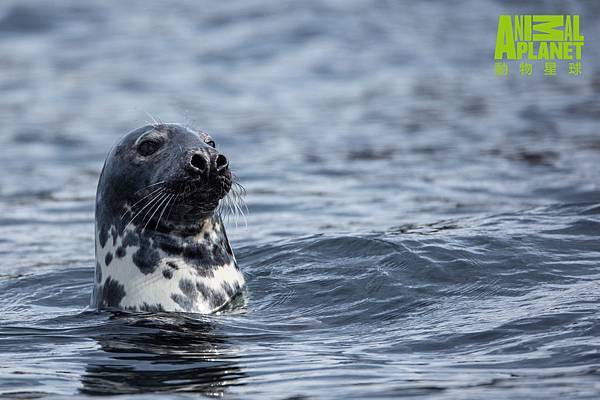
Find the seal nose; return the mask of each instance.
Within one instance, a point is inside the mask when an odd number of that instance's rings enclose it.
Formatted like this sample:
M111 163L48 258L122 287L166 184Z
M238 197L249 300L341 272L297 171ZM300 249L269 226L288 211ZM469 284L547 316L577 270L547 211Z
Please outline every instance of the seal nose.
M188 171L195 175L210 175L214 174L219 175L224 175L228 170L228 160L224 155L220 154L215 151L211 152L201 151L196 151L190 154L186 167Z
M199 174L203 174L208 168L209 163L205 155L200 152L195 152L191 157L189 162L188 167L190 171Z
M228 166L228 161L227 159L224 155L220 154L216 157L215 163L217 172L219 175L223 175L227 170Z

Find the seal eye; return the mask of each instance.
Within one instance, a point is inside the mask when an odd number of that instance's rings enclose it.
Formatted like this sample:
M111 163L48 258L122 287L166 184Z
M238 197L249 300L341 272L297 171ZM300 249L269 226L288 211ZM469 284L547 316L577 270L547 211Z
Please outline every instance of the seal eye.
M210 146L214 148L216 147L216 145L214 141L212 140L207 140L205 143Z
M155 140L143 140L138 146L138 153L143 156L147 156L151 155L156 152L159 148L161 143Z

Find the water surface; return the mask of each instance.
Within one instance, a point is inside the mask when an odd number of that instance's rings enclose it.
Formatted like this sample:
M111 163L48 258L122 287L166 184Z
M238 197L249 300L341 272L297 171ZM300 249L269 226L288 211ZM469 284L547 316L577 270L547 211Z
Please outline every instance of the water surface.
M600 74L598 54L600 7L594 2L523 2L467 1L455 2L283 1L187 2L107 1L84 4L76 0L55 2L5 1L0 6L0 140L0 398L136 394L140 398L219 396L230 398L360 398L420 396L436 399L597 398L600 391L600 282ZM87 310L93 279L93 206L97 179L106 153L119 136L151 120L147 113L164 121L181 122L212 133L247 192L248 218L228 222L229 236L248 282L245 307L218 316L119 314ZM497 17L500 13L580 13L586 41L583 76L531 77L495 78L492 59Z

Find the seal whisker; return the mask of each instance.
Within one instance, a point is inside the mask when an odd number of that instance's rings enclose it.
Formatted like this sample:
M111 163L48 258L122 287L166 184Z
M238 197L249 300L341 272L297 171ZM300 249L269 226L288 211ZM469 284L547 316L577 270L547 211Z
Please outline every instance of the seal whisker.
M234 210L229 195L226 195L221 201L217 209L219 214L219 216L224 217L227 222L230 222L230 218L235 215Z
M244 199L247 193L245 187L238 182L234 180L233 184L235 188L235 195L237 199L242 206L246 211L246 213L249 213L249 211L246 203Z
M158 185L167 182L164 180L162 181L161 181L154 183L150 185L148 185L136 191L135 193L139 193L141 191L150 187Z
M132 222L148 207L152 204L158 199L160 198L163 193L161 190L160 192L156 194L132 217L124 228L123 231L125 231Z
M236 201L233 202L233 203L236 210L236 215L241 215L244 220L245 227L247 228L247 220L245 215L243 211ZM237 227L237 218L236 220L236 229Z
M237 224L237 220L235 217L236 213L236 211L233 204L233 201L230 196L228 196L225 198L227 207L229 211L228 215L228 219L230 217L234 217L235 221Z
M158 205L156 207L154 211L144 226L142 230L143 231L145 231L146 228L151 221L154 216L159 209L160 209L162 205L169 196L168 194L164 194L164 195L160 202L157 202ZM151 209L154 209L154 206L147 212L148 214Z
M157 124L158 123L156 119L148 112L144 110L142 110L147 116L151 118L154 124Z
M246 192L245 188L239 183L234 181L231 189L225 199L227 199L227 205L229 206L231 214L235 217L235 223L237 229L237 221L239 216L243 217L245 227L247 227L247 219L245 214L248 212L247 204L246 206L244 199Z
M168 194L164 192L163 192L155 203L148 209L147 209L142 218L142 222L143 224L146 220L146 217L150 214L155 207L161 203L164 198L168 196Z
M230 222L231 217L235 215L235 212L233 208L231 199L230 199L228 195L221 200L221 201L216 211L217 211L219 217L223 218L227 221L225 222Z
M148 201L148 203L144 205L145 206L141 209L135 214L124 228L123 231L125 231L128 227L138 215L140 215L142 211L147 208L150 204L154 203L162 194L162 192L159 192L159 193L154 196L156 197L154 197Z
M157 229L159 225L161 219L169 204L175 195L171 194L172 195L169 195L168 199L159 216L157 222L155 226L155 229Z
M134 207L148 197L164 189L164 188L161 187L157 189L146 195L139 200L137 202L130 206L130 210L133 210ZM122 214L121 219L127 214L128 210L127 210Z
M169 218L174 205L175 205L180 194L176 194L174 200L171 205L169 209L169 211L166 218L168 220Z

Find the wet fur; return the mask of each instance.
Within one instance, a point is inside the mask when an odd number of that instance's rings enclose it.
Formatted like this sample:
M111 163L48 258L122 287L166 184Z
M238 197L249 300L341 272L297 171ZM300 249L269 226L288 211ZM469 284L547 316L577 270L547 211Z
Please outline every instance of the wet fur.
M96 202L96 272L91 305L100 308L122 309L136 311L176 311L210 313L220 309L242 290L245 282L231 249L218 208L220 202L231 189L234 180L230 172L221 176L191 177L185 171L184 164L190 151L201 151L214 157L217 151L205 143L205 135L176 124L160 124L143 127L128 134L112 149L106 161L99 181ZM134 152L137 141L149 132L159 132L167 141L166 148L154 157L141 157Z

